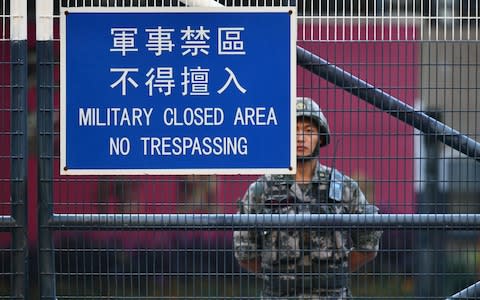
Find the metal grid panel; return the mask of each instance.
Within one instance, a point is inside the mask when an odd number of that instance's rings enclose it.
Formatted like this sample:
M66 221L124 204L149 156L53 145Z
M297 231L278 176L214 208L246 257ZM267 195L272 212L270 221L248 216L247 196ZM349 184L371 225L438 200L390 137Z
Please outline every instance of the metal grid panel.
M20 11L21 5L15 6L9 1L0 1L0 189L1 193L0 202L0 299L22 299L25 292L26 273L26 241L24 220L26 197L26 161L25 152L27 148L26 142L26 117L26 69L26 36L20 37L19 31L14 30L15 26L14 15L19 20L24 20L26 13Z
M2 28L0 44L0 99L0 166L0 189L2 192L0 198L0 214L6 216L10 215L10 147L10 79L10 67L9 63L10 59L10 35L9 28L10 12L6 2L1 0L1 18ZM0 298L10 295L11 268L8 263L10 256L11 234L6 232L0 232L0 238L1 242L0 249Z
M0 215L6 215L10 214L10 158L10 134L11 136L10 123L11 100L10 91L11 86L10 65L10 33L9 31L10 25L9 7L3 0L1 3L1 18L2 28L0 44L0 75L0 90L1 94L0 113L0 161L2 167L0 171L0 190L5 191L0 197Z
M358 77L477 140L478 100L478 4L474 1L298 1L299 12L298 45ZM54 239L56 291L59 299L223 299L228 298L255 299L262 289L262 282L253 274L239 268L232 249L232 230L217 230L213 227L200 230L192 230L192 226L165 230L143 230L141 226L123 227L112 223L111 230L55 231ZM334 145L321 152L321 163L332 165L355 178L369 200L379 206L382 213L478 213L478 179L477 162L433 141L428 136L343 90L333 83L302 70L298 74L298 94L312 97L320 104L330 123ZM385 230L377 259L350 277L350 286L357 299L433 299L444 298L478 280L478 234L469 230L455 231L424 226L422 230L396 228ZM126 223L144 213L199 214L228 214L237 212L236 200L241 197L256 176L179 177L175 176L127 177L61 177L58 173L58 152L54 157L53 207L55 213L73 213L87 221L92 214L123 214ZM60 1L62 6L177 6L183 4L173 1L93 1ZM220 2L225 5L234 6L261 5L279 5L279 2L235 1ZM57 75L59 42L56 34L54 42L56 50L52 64ZM58 78L54 87L55 103L54 112L58 115ZM53 141L57 152L58 127L54 127ZM102 222L102 229L108 228L108 222ZM349 233L360 228L350 228Z
M305 27L299 31L299 40L346 41L358 40L369 41L383 41L387 40L404 41L413 41L417 40L428 41L453 41L478 40L479 34L479 13L478 1L474 0L359 0L326 0L322 1L306 0L298 1L300 19L307 21L303 23L321 22L330 26L317 27L313 30L309 30Z
M11 133L10 124L10 113L11 109L10 96L10 89L11 85L10 76L10 34L9 30L10 12L8 1L0 1L1 24L0 55L0 149L0 189L2 192L0 196L0 215L8 216L11 214L10 191L10 137ZM0 232L0 299L7 299L11 293L12 271L9 263L11 259L11 234L6 232Z

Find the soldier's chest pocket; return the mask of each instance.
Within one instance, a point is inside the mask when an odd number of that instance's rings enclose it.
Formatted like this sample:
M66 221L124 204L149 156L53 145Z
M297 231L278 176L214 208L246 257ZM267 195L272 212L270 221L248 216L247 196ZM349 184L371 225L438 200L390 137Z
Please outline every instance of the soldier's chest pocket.
M300 233L296 230L282 230L277 228L277 229L268 230L263 232L263 242L262 261L262 265L271 266L287 262L292 262L298 260L302 254Z
M269 214L293 214L298 213L298 207L294 199L290 198L282 197L284 198L270 198L265 201L264 206L264 213Z
M265 266L272 266L280 263L299 259L301 255L300 238L299 232L296 230L288 230L279 225L265 230L262 235L263 244L262 246L264 250L262 253L262 264ZM266 214L294 214L298 213L298 208L293 198L282 197L280 196L266 199L263 211Z
M313 259L321 260L334 259L339 259L342 257L342 253L338 251L340 249L346 240L341 236L337 242L337 240L335 231L329 230L313 230L311 233L311 238L309 247L310 249L310 254ZM346 207L345 207L331 198L327 203L321 203L310 206L313 214L341 214L346 213Z

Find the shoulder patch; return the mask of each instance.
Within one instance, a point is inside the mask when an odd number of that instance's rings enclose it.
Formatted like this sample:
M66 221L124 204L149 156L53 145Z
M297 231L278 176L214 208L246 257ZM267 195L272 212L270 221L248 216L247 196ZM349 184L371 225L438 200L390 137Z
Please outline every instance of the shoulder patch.
M330 182L329 194L329 198L339 202L342 201L343 188L344 182L344 175L336 169L332 169L331 173Z

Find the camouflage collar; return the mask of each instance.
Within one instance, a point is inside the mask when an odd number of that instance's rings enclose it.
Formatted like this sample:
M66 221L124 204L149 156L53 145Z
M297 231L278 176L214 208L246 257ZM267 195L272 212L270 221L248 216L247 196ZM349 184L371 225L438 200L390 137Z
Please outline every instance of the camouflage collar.
M330 170L331 169L326 166L321 164L317 160L316 169L315 167L314 175L312 179L312 182L320 182L328 180Z
M312 180L312 182L322 182L328 180L330 172L331 172L331 168L321 164L319 161L317 161ZM295 175L293 174L279 174L277 175L271 175L270 181L271 180L277 182L283 182L287 183L292 184L295 182Z

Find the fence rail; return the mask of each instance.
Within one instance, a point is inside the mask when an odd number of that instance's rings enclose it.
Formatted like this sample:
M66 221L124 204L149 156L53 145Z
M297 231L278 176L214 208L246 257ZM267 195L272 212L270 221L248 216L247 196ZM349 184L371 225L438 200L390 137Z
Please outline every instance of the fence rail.
M229 214L104 214L53 214L48 223L48 228L56 230L70 230L74 229L91 230L136 230L140 229L161 230L183 229L194 230L231 230L266 229L279 226L283 228L294 229L317 228L340 229L350 229L354 227L358 229L440 229L463 230L475 230L480 228L480 214L375 214L349 215L327 214L297 215Z

